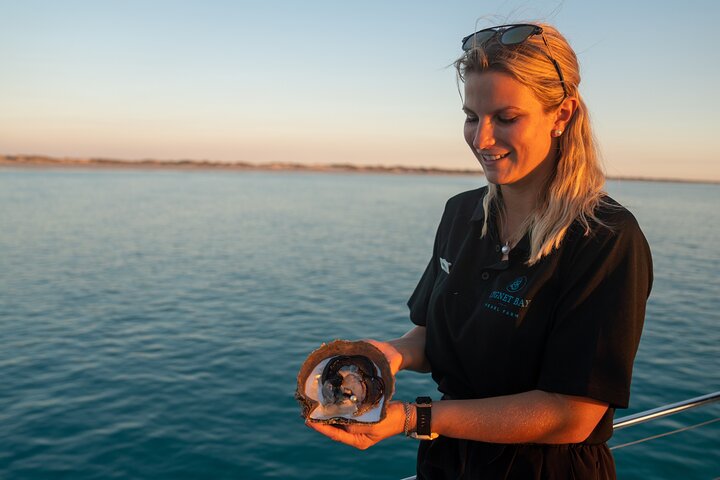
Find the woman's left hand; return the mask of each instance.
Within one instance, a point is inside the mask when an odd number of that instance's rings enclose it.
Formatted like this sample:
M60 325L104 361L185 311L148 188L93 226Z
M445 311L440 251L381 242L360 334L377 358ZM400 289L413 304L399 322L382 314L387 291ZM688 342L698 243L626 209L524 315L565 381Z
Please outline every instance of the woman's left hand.
M402 402L390 402L387 406L386 417L381 421L375 424L331 425L306 421L307 426L325 435L333 440L364 450L385 439L403 432L404 428L405 416L404 407Z

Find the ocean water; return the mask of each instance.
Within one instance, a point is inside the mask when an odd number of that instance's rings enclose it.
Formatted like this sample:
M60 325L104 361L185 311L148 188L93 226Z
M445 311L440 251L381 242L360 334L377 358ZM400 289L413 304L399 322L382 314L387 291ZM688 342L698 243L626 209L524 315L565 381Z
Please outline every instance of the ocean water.
M482 177L215 171L0 170L0 479L189 479L194 478L399 479L413 474L416 442L397 436L363 452L335 443L304 427L294 395L296 373L307 354L323 342L337 338L393 338L410 328L405 303L429 258L434 232L447 197L483 184ZM651 245L655 266L655 281L635 370L630 409L619 416L720 390L720 245L720 185L609 181L608 191L636 215ZM720 477L720 422L614 451L620 479L710 479ZM719 417L717 404L616 433L612 446ZM436 390L427 375L401 371L397 379L396 398L408 400Z

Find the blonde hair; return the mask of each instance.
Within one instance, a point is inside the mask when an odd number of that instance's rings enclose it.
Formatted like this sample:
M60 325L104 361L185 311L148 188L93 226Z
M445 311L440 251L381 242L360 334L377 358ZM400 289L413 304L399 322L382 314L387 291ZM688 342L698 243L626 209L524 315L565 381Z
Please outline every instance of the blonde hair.
M533 265L559 247L571 224L578 219L587 234L591 231L590 221L603 225L594 212L603 202L605 176L600 165L596 144L591 128L588 110L579 93L580 74L576 55L564 37L552 26L538 23L551 49L546 47L541 35L533 35L521 44L508 46L502 45L497 36L469 50L454 63L459 79L464 82L467 74L488 71L498 71L508 74L531 90L547 111L557 108L565 98L564 90L550 56L558 62L563 75L568 96L576 97L578 103L577 108L561 136L557 138L558 157L551 177L542 192L535 210L525 223L523 233L530 232L530 253L528 265ZM485 218L482 230L483 237L487 234L491 207L495 206L500 217L504 215L504 208L500 186L489 183L488 191L483 200Z

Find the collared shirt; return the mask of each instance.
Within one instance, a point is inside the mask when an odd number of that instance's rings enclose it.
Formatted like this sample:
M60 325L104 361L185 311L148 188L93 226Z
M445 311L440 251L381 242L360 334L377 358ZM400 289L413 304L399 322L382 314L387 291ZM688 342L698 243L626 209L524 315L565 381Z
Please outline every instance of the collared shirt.
M586 397L608 403L611 407L583 445L601 444L611 436L614 408L628 407L632 366L642 330L646 301L652 285L652 260L646 240L632 214L608 197L595 214L606 226L594 224L589 235L577 221L568 230L560 246L531 267L527 265L530 246L529 235L524 236L504 260L493 211L488 222L488 233L482 237L484 187L457 195L448 201L436 235L432 257L408 303L411 321L426 328L426 354L433 376L445 398L461 399L494 397L536 390Z

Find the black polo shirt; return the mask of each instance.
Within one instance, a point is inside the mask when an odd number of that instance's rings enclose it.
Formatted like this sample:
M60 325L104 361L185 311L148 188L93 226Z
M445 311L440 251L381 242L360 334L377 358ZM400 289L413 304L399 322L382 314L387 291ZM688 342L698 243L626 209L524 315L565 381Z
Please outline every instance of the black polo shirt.
M436 235L432 258L408 303L411 321L426 328L426 355L443 398L462 399L494 397L536 390L586 397L609 403L610 408L591 435L581 444L566 446L534 445L500 445L444 438L421 443L418 459L418 478L521 478L571 457L614 473L611 457L604 442L611 437L614 408L627 408L632 368L643 324L646 302L652 285L652 261L648 245L633 215L607 196L596 214L609 228L595 224L588 236L578 221L571 225L559 248L529 268L526 263L529 253L529 236L525 236L510 252L508 260L503 262L494 211L490 213L487 236L480 237L484 218L482 202L486 187L456 195L448 201ZM580 465L568 464L569 471L581 472ZM573 450L571 454L561 453L562 448ZM557 478L571 478L560 473Z

